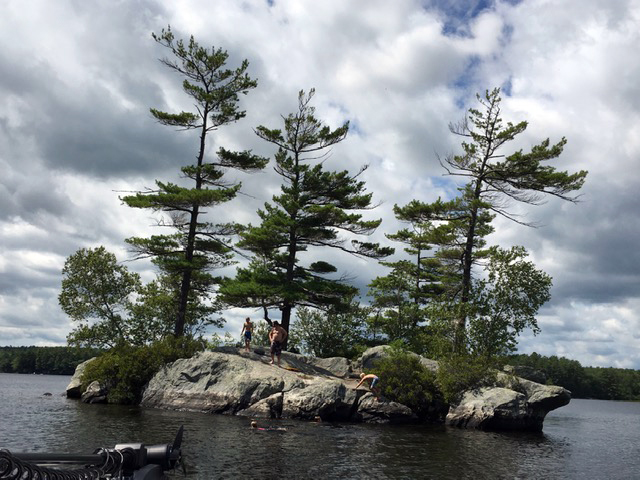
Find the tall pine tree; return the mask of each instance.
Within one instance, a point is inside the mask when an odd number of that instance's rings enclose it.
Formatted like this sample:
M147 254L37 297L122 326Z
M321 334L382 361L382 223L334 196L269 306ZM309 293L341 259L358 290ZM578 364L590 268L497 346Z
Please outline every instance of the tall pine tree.
M565 137L553 146L548 139L532 147L529 152L517 151L508 155L503 154L503 147L527 129L526 120L514 125L510 122L504 124L501 115L501 105L500 88L495 88L491 92L486 91L484 97L476 95L482 109L469 109L467 118L459 124L449 126L452 133L466 138L462 143L462 154L449 156L441 161L448 174L467 178L467 183L462 191L467 213L464 228L464 247L462 253L461 303L463 307L471 300L472 280L472 268L478 257L477 241L484 235L481 228L483 214L496 214L523 224L508 210L510 200L532 205L538 205L549 195L574 203L578 197L573 193L581 189L587 174L586 170L571 174L566 171L558 171L552 166L545 163L560 156L566 143ZM465 330L467 317L465 309L461 308L457 321L457 330L461 333ZM462 350L462 335L457 335L457 349Z
M231 261L229 236L237 232L239 227L233 224L217 224L203 219L205 209L234 199L241 185L223 179L226 170L230 168L251 171L264 168L269 160L253 155L250 151L232 152L220 147L213 159L208 159L207 146L209 134L221 126L236 122L245 116L245 112L239 109L239 94L245 94L257 86L257 81L247 75L248 63L245 59L236 69L226 68L228 53L220 49L202 47L191 37L188 43L175 39L169 27L159 35L152 35L156 42L169 49L175 59L161 59L162 63L183 77L183 90L195 104L195 112L168 113L151 108L151 113L161 124L189 131L194 130L199 134L196 164L181 167L182 175L191 182L189 186L155 181L158 188L123 197L123 201L131 207L148 209L165 214L158 225L174 227L175 234L157 235L147 238L131 238L126 240L139 257L152 257L161 270L172 276L178 275L180 279L179 296L174 332L177 337L183 335L188 302L194 291L207 292L217 280L209 273L211 269L228 265Z
M226 301L235 306L246 307L263 307L268 321L267 309L275 307L281 310L283 328L289 329L292 310L296 305L338 310L346 304L358 290L344 282L344 278L330 278L338 269L324 258L310 263L306 260L312 256L329 255L329 250L339 250L363 257L381 258L393 252L374 243L346 239L341 233L369 236L380 224L381 220L363 220L360 211L373 208L371 201L372 193L365 193L365 184L357 179L366 167L353 176L347 171L324 171L323 162L332 147L345 139L349 126L348 122L333 130L316 118L314 108L310 104L314 94L313 88L307 95L301 90L298 100L298 111L285 117L283 129L269 129L263 126L257 127L256 132L260 138L279 147L275 157L275 170L282 179L281 194L277 195L258 212L262 224L248 228L237 245L255 254L249 268L239 269L235 279L226 281L220 290Z

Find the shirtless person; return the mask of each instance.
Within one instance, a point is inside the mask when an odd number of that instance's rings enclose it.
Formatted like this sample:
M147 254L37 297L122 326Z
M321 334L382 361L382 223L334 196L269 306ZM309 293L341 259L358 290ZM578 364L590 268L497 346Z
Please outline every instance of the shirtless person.
M249 317L247 317L242 330L240 334L244 336L245 344L245 351L248 352L250 351L250 343L253 329L253 325Z
M280 361L282 349L282 344L286 339L288 335L287 331L276 321L274 321L273 326L269 334L269 338L271 345L270 351L271 355L271 364L275 363L274 362L274 355L278 356L277 357L277 365L280 366Z
M365 382L369 382L369 386L370 390L378 401L380 396L380 391L376 384L378 383L379 379L378 375L361 373L360 377L361 379L357 386L355 387L356 389L361 386Z

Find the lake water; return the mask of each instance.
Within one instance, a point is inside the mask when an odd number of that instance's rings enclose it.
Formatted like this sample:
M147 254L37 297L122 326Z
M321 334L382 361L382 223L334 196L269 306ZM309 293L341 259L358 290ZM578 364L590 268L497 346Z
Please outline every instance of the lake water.
M359 424L333 425L287 420L264 422L289 428L285 433L250 430L248 418L103 405L86 405L62 396L71 377L9 374L0 374L0 447L16 452L51 452L89 454L99 447L112 447L119 443L141 442L147 444L171 443L180 425L185 427L183 450L188 468L187 479L370 479L545 479L558 478L581 479L640 479L640 403L573 399L569 405L552 412L546 417L543 433L503 433L463 430L441 426L384 426ZM185 478L181 473L173 478ZM49 391L53 396L42 396Z

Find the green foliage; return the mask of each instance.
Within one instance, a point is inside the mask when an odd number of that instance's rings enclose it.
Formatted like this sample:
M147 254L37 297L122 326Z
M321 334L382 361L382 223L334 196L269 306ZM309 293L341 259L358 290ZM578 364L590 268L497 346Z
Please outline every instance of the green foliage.
M525 260L528 254L523 247L514 247L509 250L493 247L489 251L489 261L486 267L488 278L474 282L471 296L470 311L467 315L469 324L467 333L468 351L484 357L498 356L514 352L517 346L517 339L521 332L528 328L532 329L534 334L540 332L535 317L539 308L550 299L551 278L543 272L536 269L533 263Z
M380 379L378 385L383 396L391 400L404 404L413 410L419 417L424 418L433 414L434 410L439 410L442 403L442 397L437 386L435 374L427 368L421 364L418 356L396 346L388 349L388 356L383 357L377 362L373 371Z
M456 323L457 318L450 314L454 311L461 312L461 302L463 271L461 259L463 255L464 237L469 221L467 209L468 197L463 196L447 202L441 200L428 204L414 200L402 207L395 205L394 211L398 219L409 226L393 234L387 235L389 239L404 243L404 251L410 258L392 262L380 262L393 270L386 276L372 280L369 293L374 299L372 305L376 311L376 321L389 340L402 339L411 344L414 351L433 351L434 333L444 333L442 319ZM484 237L493 231L490 225L492 217L488 212L477 217L475 246L478 258L486 257ZM436 350L440 350L444 345L439 345Z
M487 248L486 238L493 230L492 222L497 214L523 224L508 212L509 200L536 205L548 194L571 202L576 200L574 193L582 187L587 174L584 170L572 175L542 163L559 157L566 142L564 138L554 146L545 140L525 154L522 150L506 156L502 153L503 147L526 129L528 123L504 124L501 118L499 88L478 97L482 109L470 109L468 118L459 124L449 126L452 132L464 137L461 154L450 156L440 161L449 174L467 178L468 182L459 188L459 197L449 201L438 200L429 204L414 200L406 205L393 207L396 218L409 226L387 237L403 243L409 259L382 263L393 270L386 276L376 278L369 286L376 312L375 323L389 340L404 339L415 351L430 352L432 356L445 358L455 352L460 355L467 353L488 357L509 353L515 349L518 335L526 328L538 331L535 314L548 299L552 279L525 260L527 253L522 247L504 248ZM477 277L478 265L485 265L487 277Z
M137 293L136 302L131 305L130 312L131 317L136 319L134 333L137 341L131 343L135 345L142 345L165 337L173 333L173 328L179 305L180 275L160 274L156 279L141 287ZM215 315L221 310L221 306L212 297L210 292L191 289L185 317L184 331L187 336L196 337L204 333L205 329L210 326L221 327L224 321ZM193 284L198 285L197 277Z
M297 318L292 327L292 334L299 338L300 345L303 351L320 358L335 357L355 358L362 351L364 319L367 313L358 306L354 305L349 311L341 313L318 311L303 306L296 311Z
M183 91L195 104L195 112L182 112L172 113L151 109L151 113L161 124L186 130L199 130L197 161L195 165L181 167L181 174L193 182L189 187L167 182L156 181L156 188L123 197L121 201L134 208L143 208L164 214L157 224L173 227L177 233L143 238L129 238L127 242L139 258L151 257L163 273L180 278L176 304L177 308L174 323L174 334L178 336L185 334L189 304L196 301L206 305L207 294L213 291L218 280L210 274L210 270L230 265L234 262L229 238L241 229L240 225L214 223L202 220L203 210L231 200L238 194L241 184L227 181L223 178L229 168L249 172L264 168L269 160L253 155L250 151L234 152L219 147L214 159L205 158L208 135L219 127L237 121L245 116L245 112L239 109L239 94L245 94L257 86L257 81L247 76L248 63L245 59L238 68L232 69L225 68L229 54L221 49L203 48L191 37L188 43L176 39L169 28L153 38L172 53L175 60L163 59L165 65L183 77Z
M271 329L270 325L265 321L255 321L254 324L254 328L252 336L252 344L258 346L268 347L270 345L269 336ZM290 331L289 333L290 337L291 335Z
M0 347L0 372L5 373L17 373L63 375L72 375L75 371L77 365L103 352L99 349L87 348L65 347L42 347L30 346L28 347Z
M543 163L557 158L562 152L566 141L563 137L559 143L550 146L548 139L535 146L526 154L521 149L509 155L502 154L502 147L527 129L527 121L513 125L510 121L504 124L500 116L501 91L497 88L483 96L476 95L482 109L469 109L468 118L459 124L449 126L452 132L463 137L462 147L463 153L445 158L441 163L449 174L465 177L470 181L461 189L465 213L462 235L462 276L460 302L465 303L471 301L472 289L472 268L480 257L478 240L486 236L487 230L482 228L482 216L498 214L524 225L508 211L509 201L515 201L533 205L539 204L548 194L575 203L576 197L572 194L581 188L588 172L582 171L572 174L560 171ZM467 317L460 317L457 321L456 349L460 352L464 349L461 343Z
M534 352L529 355L522 354L505 357L502 363L527 366L534 368L543 372L547 375L547 383L561 386L571 391L574 398L590 398L608 400L627 400L640 401L640 371L628 369L593 367L583 367L578 361L556 356L542 356Z
M116 404L137 404L141 399L144 387L159 370L163 366L180 358L188 358L205 349L207 343L200 339L194 339L188 336L176 337L171 336L148 345L138 347L126 346L111 350L87 365L81 380L83 389L87 388L90 383L97 381L108 388L108 402Z
M419 323L424 317L421 300L417 299L416 277L413 271L413 265L408 262L395 262L393 271L388 276L375 278L369 285L369 293L373 298L372 306L377 316L377 325L384 334L390 339L409 339L414 335Z
M171 335L178 309L180 279L178 275L161 274L153 281L143 286L137 274L129 272L126 267L118 263L114 254L106 251L104 247L93 249L81 249L67 259L63 271L62 287L59 299L62 308L77 325L68 336L68 344L83 347L108 348L125 345L142 346ZM210 299L208 293L192 291L185 318L185 332L191 336L199 335L208 325L221 326L221 321L212 317L221 307ZM199 284L197 275L193 285Z
M321 247L313 252L328 256L328 247L364 257L380 258L391 253L390 249L381 248L376 244L343 238L340 232L356 235L369 235L380 225L380 220L365 221L357 211L371 208L371 193L366 193L364 183L357 178L364 169L354 176L346 171L335 172L323 170L323 161L332 147L346 138L349 126L348 122L333 130L316 118L314 108L310 104L314 94L312 89L308 95L301 91L298 98L298 111L283 118L283 129L269 129L263 126L256 127L256 132L260 138L278 147L275 157L275 170L282 178L281 194L277 195L258 212L262 224L248 227L241 235L240 247L251 252L255 256L247 269L239 268L235 279L224 281L220 290L226 302L233 306L277 308L282 312L282 326L289 331L292 309L298 305L325 309L347 307L345 300L352 298L358 291L341 280L329 276L337 270L333 264L325 259L304 264L304 253L314 247Z
M78 326L69 334L68 341L73 345L103 348L131 342L130 333L125 324L125 317L130 307L133 294L141 285L139 275L129 272L126 267L118 264L116 257L102 246L95 249L81 249L66 259L62 272L62 287L58 299L63 310Z
M206 348L211 350L222 346L226 346L239 347L243 342L239 341L236 337L232 336L229 332L225 332L224 336L219 336L221 335L215 332L207 342L206 340Z
M452 354L447 357L439 359L439 367L436 374L436 382L447 403L454 403L459 400L461 394L466 391L479 388L493 384L496 378L496 374L495 365L492 360L480 356Z

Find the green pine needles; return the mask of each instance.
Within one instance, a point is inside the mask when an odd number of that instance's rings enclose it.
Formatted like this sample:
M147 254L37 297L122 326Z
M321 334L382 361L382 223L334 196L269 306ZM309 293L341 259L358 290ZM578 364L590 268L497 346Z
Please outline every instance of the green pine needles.
M246 113L239 108L239 94L246 94L257 86L257 81L247 75L248 63L245 59L237 68L227 68L228 53L220 49L202 47L191 37L188 43L175 39L169 27L159 35L154 34L153 38L173 54L173 58L161 60L163 64L183 77L183 91L195 104L195 112L170 113L151 108L151 113L161 124L185 130L195 130L199 132L196 164L183 166L181 170L184 177L191 181L191 185L186 186L156 181L156 189L122 197L122 201L131 207L149 209L163 214L157 224L172 227L176 233L145 238L131 238L126 240L138 258L151 257L160 270L176 279L179 294L175 316L174 335L184 335L188 304L195 294L205 300L219 280L210 274L211 270L233 264L229 237L241 231L241 225L204 220L204 209L225 203L235 198L242 184L224 180L225 170L232 169L250 172L265 168L268 159L253 155L250 151L232 152L220 147L211 159L206 147L209 135L220 127L240 120Z

